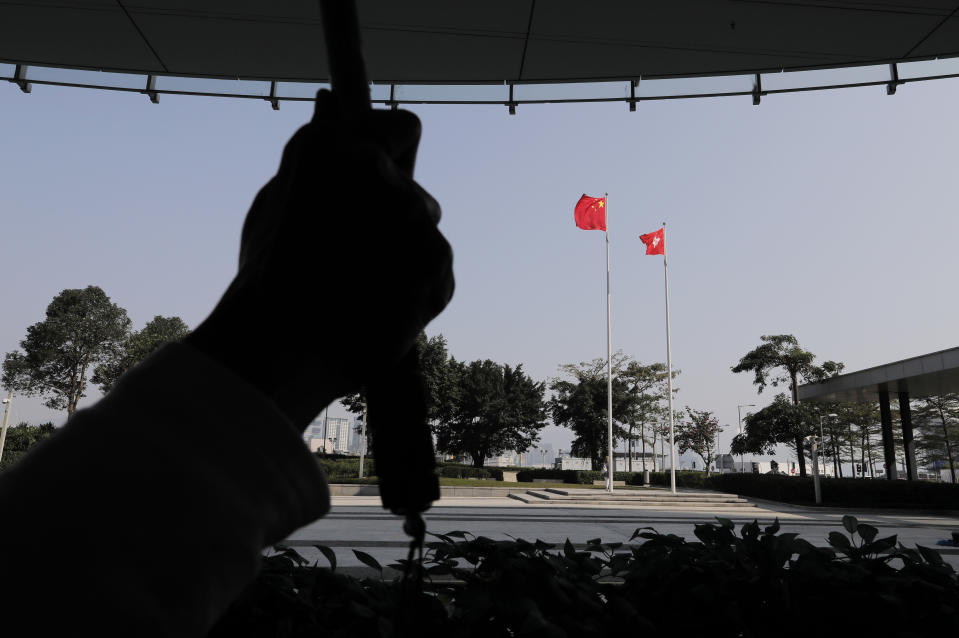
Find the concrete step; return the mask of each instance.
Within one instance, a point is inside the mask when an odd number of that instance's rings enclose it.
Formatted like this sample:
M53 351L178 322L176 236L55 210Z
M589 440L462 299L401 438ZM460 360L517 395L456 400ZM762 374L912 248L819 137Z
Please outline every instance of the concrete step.
M599 501L579 498L561 500L555 499L545 500L524 494L510 494L509 498L534 506L545 506L560 507L572 505L590 505L616 507L620 507L688 510L693 509L703 509L752 508L757 506L747 501L739 502L696 502L674 501L663 501L611 500Z
M737 495L724 493L699 491L695 492L679 492L675 494L665 490L649 491L615 491L611 494L594 490L584 490L553 488L548 488L544 490L528 490L527 494L532 494L544 499L551 499L564 500L573 498L599 501L614 500L648 501L707 502L747 502Z
M711 495L696 493L672 494L668 492L657 494L641 494L635 495L625 492L618 494L583 494L551 489L549 490L528 490L525 494L517 493L510 494L508 497L532 505L596 505L671 508L732 508L755 507L755 505L734 495L719 494Z

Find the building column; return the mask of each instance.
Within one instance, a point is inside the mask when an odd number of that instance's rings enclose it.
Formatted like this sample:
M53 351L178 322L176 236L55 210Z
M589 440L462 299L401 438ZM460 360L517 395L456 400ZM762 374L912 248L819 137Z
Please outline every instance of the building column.
M909 392L899 392L900 416L904 449L907 480L918 480L918 476L916 464L915 453L909 396Z
M879 398L884 458L886 470L886 478L892 480L897 479L897 474L892 422L891 415L888 390L879 390Z

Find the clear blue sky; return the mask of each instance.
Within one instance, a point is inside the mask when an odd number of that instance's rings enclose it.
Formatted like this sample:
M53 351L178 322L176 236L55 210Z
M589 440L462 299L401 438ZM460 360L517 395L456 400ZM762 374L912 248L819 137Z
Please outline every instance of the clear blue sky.
M520 363L538 380L557 375L557 365L606 356L604 234L575 229L571 211L580 194L609 194L612 259L613 347L646 362L665 360L662 258L645 256L637 236L668 222L673 362L681 371L677 405L712 410L729 429L720 436L724 450L735 429L738 404L767 404L775 389L757 395L748 375L734 375L728 369L765 334L792 333L821 359L843 360L849 371L957 345L959 260L955 181L959 128L954 125L959 82L948 80L902 86L894 97L879 87L769 96L757 107L746 97L644 103L631 114L624 104L522 106L510 117L504 107L414 106L425 126L416 177L444 206L443 228L455 251L457 293L449 308L427 331L446 335L454 357ZM283 143L309 115L308 105L284 103L277 113L264 101L165 96L155 106L143 95L37 86L29 96L8 83L0 86L0 245L3 282L0 351L11 352L61 289L99 285L129 313L137 329L156 314L179 315L193 327L207 314L233 275L241 223L254 194L275 170ZM13 417L19 421L64 420L34 399L17 398ZM355 244L357 259L364 259L362 236L316 236L316 259L332 241ZM550 428L544 439L563 449L570 443L568 431ZM350 299L329 294L329 308L349 312Z

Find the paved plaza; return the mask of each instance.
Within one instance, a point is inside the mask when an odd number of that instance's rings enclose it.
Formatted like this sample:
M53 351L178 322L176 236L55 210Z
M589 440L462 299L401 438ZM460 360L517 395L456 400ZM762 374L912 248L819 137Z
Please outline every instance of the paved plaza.
M959 570L959 548L936 547L937 540L950 538L953 531L959 531L959 512L940 513L902 510L854 510L802 507L753 499L743 506L715 508L692 503L668 507L635 505L573 504L529 504L507 497L444 497L425 515L428 531L442 533L459 530L496 539L519 538L561 543L568 538L577 545L595 537L607 542L626 542L637 527L650 526L663 533L672 533L692 540L694 524L713 521L719 516L731 519L739 526L755 519L766 526L779 518L783 532L795 532L817 546L825 546L829 531L842 531L841 517L848 513L880 529L880 537L895 534L908 548L917 543L939 549L950 564ZM355 574L365 571L351 550L358 549L372 555L383 564L405 557L408 541L402 531L402 521L383 509L378 496L333 496L333 509L328 516L296 531L286 542L311 560L326 561L312 546L315 542L333 548L340 566Z

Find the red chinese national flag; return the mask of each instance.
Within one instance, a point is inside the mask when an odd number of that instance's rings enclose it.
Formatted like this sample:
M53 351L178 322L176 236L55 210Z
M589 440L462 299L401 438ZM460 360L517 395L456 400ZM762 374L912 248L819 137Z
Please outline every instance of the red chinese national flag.
M664 228L660 228L659 230L646 234L640 236L641 241L646 245L646 255L664 255L665 249Z
M601 230L606 231L606 197L590 197L584 194L577 203L574 210L574 215L576 226L581 229L588 230Z

